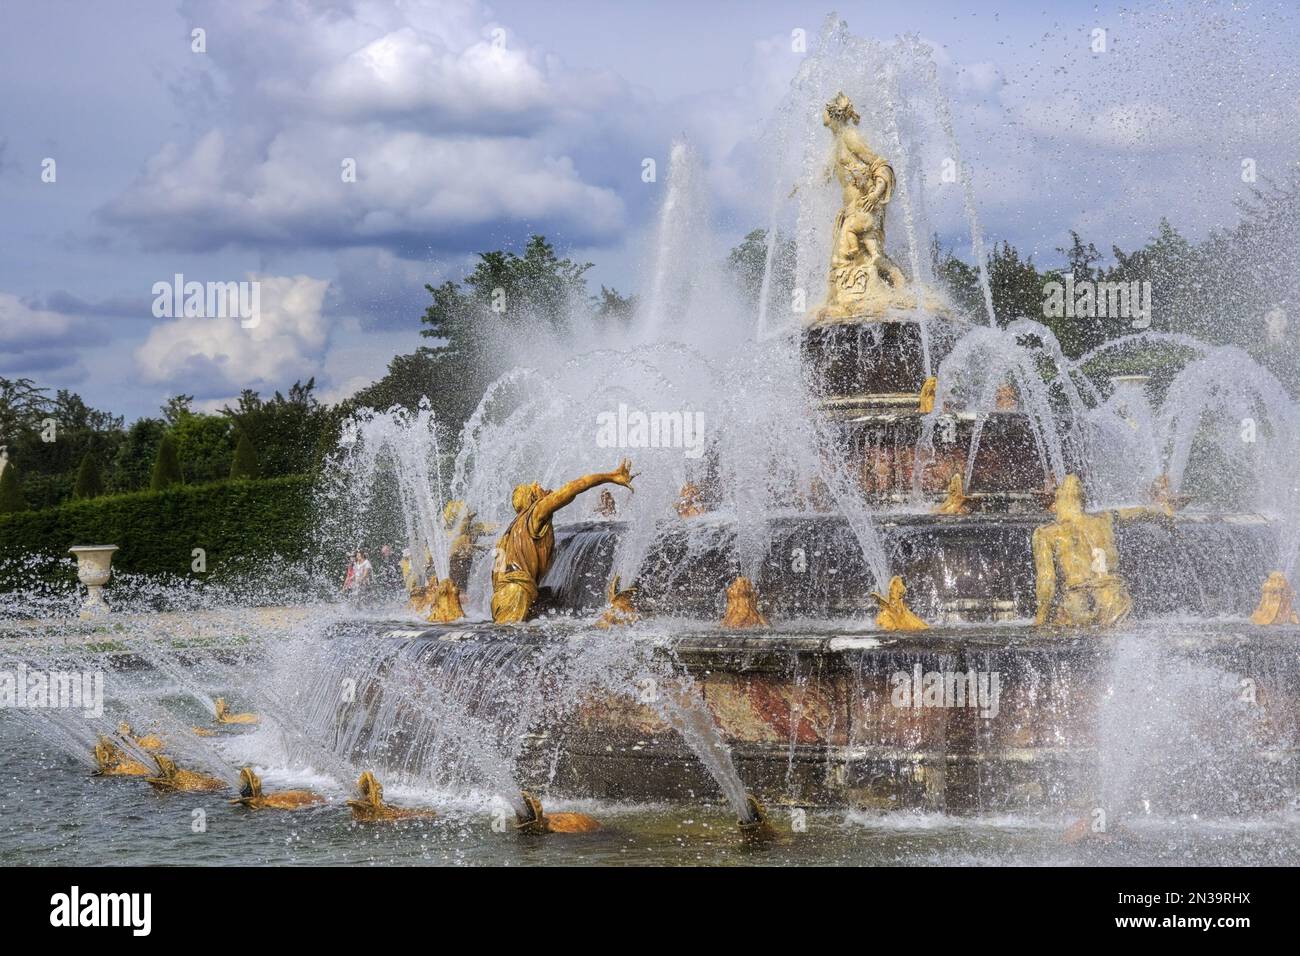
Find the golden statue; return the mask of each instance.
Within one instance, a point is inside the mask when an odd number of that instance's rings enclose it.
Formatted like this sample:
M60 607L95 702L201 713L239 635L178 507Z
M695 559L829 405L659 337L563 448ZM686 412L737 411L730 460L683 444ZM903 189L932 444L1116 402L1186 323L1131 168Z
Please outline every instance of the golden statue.
M488 525L476 520L476 513L469 509L464 501L452 498L444 508L443 515L444 523L449 535L450 547L450 576L459 591L464 591L468 586L469 578L476 551L482 550L477 545L478 539L494 530Z
M1032 546L1036 570L1037 624L1111 627L1124 621L1132 610L1132 600L1125 583L1117 574L1118 556L1114 532L1114 516L1109 512L1096 515L1085 514L1081 481L1075 474L1068 474L1057 488L1055 498L1056 522L1038 527L1033 533Z
M935 511L936 514L949 515L963 515L970 514L972 498L964 493L962 474L953 474L949 480L945 499Z
M842 208L834 225L827 299L815 314L816 320L834 320L883 313L887 308L915 306L915 298L906 293L908 282L900 268L885 253L885 214L895 188L895 173L887 161L871 149L854 128L861 119L850 100L841 92L824 108L823 123L834 135L834 156L825 178L833 173L842 189Z
M294 789L263 794L260 778L249 768L245 767L240 770L240 796L230 803L254 809L277 809L294 810L324 803L324 798L310 790L302 789Z
M433 591L431 607L426 618L431 622L438 623L449 623L463 618L464 614L460 601L460 592L451 577L437 582L431 581L429 586Z
M424 584L419 584L417 579L413 579L413 586L410 591L407 606L412 613L427 619L434 610L438 584L438 578L426 571L426 579Z
M750 579L744 576L737 576L726 590L726 609L721 623L724 627L733 628L768 627L768 621L758 608L758 595Z
M929 414L933 412L937 393L937 376L930 376L925 379L918 397L918 411L922 414Z
M158 767L158 774L145 780L154 789L167 792L208 792L224 789L225 785L221 780L207 774L178 768L170 758L160 754L153 757Z
M492 577L493 592L491 604L493 621L500 624L527 620L539 593L539 583L551 565L554 547L553 517L556 512L569 504L581 493L599 485L610 483L630 488L633 477L630 460L624 459L617 470L607 473L593 473L571 481L554 491L544 489L536 482L517 486L511 497L516 516L498 542Z
M251 713L230 713L224 698L215 698L215 719L218 724L256 724L260 722L258 715Z
M93 775L100 776L149 776L154 772L138 761L126 756L120 747L104 735L100 735L93 749L93 753L97 767Z
M431 819L437 814L431 809L399 808L385 803L383 799L383 788L372 772L367 770L363 772L357 783L358 797L345 801L351 809L353 819L358 822L385 822L408 819Z
M145 750L156 751L163 749L163 740L158 736L153 734L135 737L129 723L123 721L118 724L117 730L119 734L125 738L131 740L138 746Z
M522 834L537 835L556 833L582 833L599 831L601 827L598 821L591 817L580 813L563 813L545 814L539 800L529 792L524 791L521 795L528 811L527 815L516 813L516 830Z
M598 516L611 518L617 516L617 504L611 492L607 489L601 491L601 494L595 512Z
M880 610L876 618L876 625L886 631L916 631L928 629L929 625L912 611L905 603L906 587L901 576L891 577L888 588L888 597L872 591L871 595L879 605Z
M1300 617L1294 607L1295 592L1290 586L1283 572L1275 571L1269 574L1263 586L1260 602L1250 619L1256 625L1266 626L1292 624L1300 624Z
M612 578L607 591L608 606L597 621L596 626L600 628L607 628L635 623L639 617L634 605L637 588L635 584L626 589L620 589L620 577L616 575Z
M1018 391L1013 384L1006 382L998 387L995 394L995 408L1000 411L1013 411L1018 409L1019 405Z
M678 518L693 518L697 515L702 515L705 511L703 498L704 494L696 483L691 480L682 485L682 490L678 493L676 506Z
M460 594L467 589L474 558L480 548L477 544L478 539L489 532L489 526L476 520L476 515L461 499L451 499L445 505L442 512L442 521L448 537L449 553L449 582L442 582L433 571L433 554L426 549L423 574L416 572L409 548L403 549L400 565L403 582L409 595L408 610L433 622L445 623L459 619L464 616L460 603Z

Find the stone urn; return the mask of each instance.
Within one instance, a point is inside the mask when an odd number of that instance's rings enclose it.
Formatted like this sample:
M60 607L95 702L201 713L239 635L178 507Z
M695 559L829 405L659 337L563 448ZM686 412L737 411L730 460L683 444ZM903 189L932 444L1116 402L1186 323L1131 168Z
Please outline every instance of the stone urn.
M84 545L71 547L68 551L78 559L78 577L81 583L87 587L87 596L82 606L80 618L84 620L99 617L109 613L109 607L103 595L103 588L108 582L111 576L111 564L113 555L119 548L115 545Z

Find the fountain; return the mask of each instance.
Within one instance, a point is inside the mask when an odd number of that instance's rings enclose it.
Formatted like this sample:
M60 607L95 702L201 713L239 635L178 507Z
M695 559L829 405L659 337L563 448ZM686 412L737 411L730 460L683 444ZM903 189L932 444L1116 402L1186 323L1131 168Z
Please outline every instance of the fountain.
M362 411L348 426L320 484L322 553L351 553L363 539L401 541L404 587L259 648L262 674L211 666L199 680L176 657L133 643L131 653L174 685L168 707L131 696L130 711L205 774L148 751L129 732L99 738L55 720L42 733L106 775L146 774L157 789L233 789L241 806L295 808L322 802L305 788L266 792L248 754L333 780L358 822L429 819L435 811L387 805L381 784L505 803L503 833L596 833L609 828L583 813L543 810L561 800L721 802L747 844L771 842L782 822L765 807L980 814L1044 810L1070 819L1098 807L1114 820L1154 814L1274 812L1300 788L1299 619L1291 583L1300 554L1300 494L1279 466L1300 452L1300 409L1285 387L1238 350L1145 330L1072 360L1046 325L1028 318L996 324L969 179L962 180L985 313L969 316L944 297L919 250L928 232L914 101L936 99L937 129L958 157L928 51L855 39L835 20L797 76L773 141L775 210L757 304L710 276L704 183L690 145L675 144L645 304L630 329L613 333L576 313L564 334L528 321L512 335L516 366L491 385L454 443L428 408ZM1094 373L1116 349L1170 346L1192 357L1166 378ZM1199 451L1240 468L1234 496L1208 494ZM172 709L209 709L218 730L247 733L202 745ZM1244 419L1260 424L1249 452L1230 444ZM234 688L254 713L232 713L216 688ZM791 254L778 252L778 227L793 221Z
M1164 403L1152 403L1144 376L1093 381L1044 325L1025 319L998 329L957 313L910 260L911 275L885 253L887 210L914 188L859 131L855 102L837 90L821 112L835 146L825 177L841 187L829 241L799 246L802 261L823 248L827 295L783 332L725 354L664 341L671 310L666 266L656 270L650 322L630 349L574 355L503 411L486 409L532 375L514 371L483 399L446 487L416 469L399 497L405 511L422 516L451 493L507 531L494 550L483 543L467 582L469 621L401 633L440 714L467 713L508 751L517 773L501 784L616 799L687 799L716 788L748 826L758 825L752 791L786 803L972 811L1023 806L1091 806L1109 797L1105 691L1118 658L1150 645L1166 675L1208 667L1265 683L1263 720L1221 732L1261 766L1259 802L1275 800L1279 775L1295 784L1294 740L1261 729L1294 721L1293 615L1274 526L1255 512L1188 510L1181 489L1192 432L1221 378L1205 362L1241 361L1212 354L1176 375ZM584 491L606 481L633 487L627 462L617 474L595 471L553 493L520 480L594 465L595 450L574 437L580 409L618 408L623 432L631 409L664 408L672 395L713 423L697 458L638 443L636 496L582 504ZM375 677L360 724L385 725L400 766L427 747L390 702L392 676ZM682 238L699 218L696 173L679 145L660 235ZM627 667L654 658L689 689L641 700ZM1296 405L1268 383L1254 386L1295 439ZM527 795L519 826L538 831L543 814ZM550 495L557 502L535 526L526 516ZM684 282L676 299L706 297L696 283ZM546 699L518 713L530 685ZM559 523L558 506L572 503L576 520ZM917 684L899 705L900 674ZM1265 639L1256 625L1289 630ZM1158 797L1181 807L1177 788ZM915 193L904 224L915 229Z

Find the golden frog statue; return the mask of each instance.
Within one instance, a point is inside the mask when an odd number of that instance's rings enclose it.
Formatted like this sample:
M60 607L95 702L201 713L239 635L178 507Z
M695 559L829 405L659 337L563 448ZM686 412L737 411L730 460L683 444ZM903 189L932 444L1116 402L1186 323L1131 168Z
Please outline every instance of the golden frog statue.
M924 381L918 397L918 411L922 414L931 414L934 410L937 394L937 377L931 376Z
M601 827L598 821L587 815L579 813L544 813L540 801L530 793L525 791L521 794L523 801L527 808L527 814L516 813L516 830L522 834L533 835L560 833L583 833L600 831Z
M431 819L437 815L432 809L424 809L395 807L384 802L383 797L383 787L371 771L366 770L360 777L357 784L357 796L346 801L352 813L353 819L359 822L385 822L409 819Z
M693 482L688 481L682 487L675 505L675 509L680 518L689 518L704 514L706 510L702 502L702 492L698 485Z
M597 627L606 628L634 623L640 618L634 604L637 588L634 584L626 589L620 589L621 579L616 574L610 582L607 592L608 605L596 623Z
M154 758L158 768L158 774L150 777L145 781L153 788L165 792L209 792L224 789L226 785L216 777L199 772L178 768L170 758L159 754Z
M104 735L100 735L93 749L93 753L97 767L93 775L100 776L149 776L154 772L142 763L127 756L120 747Z
M971 507L972 499L964 493L963 483L961 474L954 474L949 480L946 497L936 510L935 514L950 515L966 515L971 513Z
M886 631L916 631L928 629L929 625L922 619L909 609L905 601L907 590L902 577L896 575L890 579L887 596L872 592L871 596L876 600L880 608L876 621L877 626Z
M219 697L215 699L215 721L220 724L256 724L260 722L258 715L251 713L233 713L229 710L225 700Z
M324 803L324 798L310 790L302 789L294 789L275 792L267 794L263 792L260 779L251 768L245 767L240 770L240 796L230 803L254 809L275 809L294 810Z
M758 594L750 579L744 576L738 576L728 587L726 593L726 609L721 623L724 627L737 628L768 627L768 620L760 611L758 605Z
M1263 586L1259 605L1249 618L1256 625L1267 626L1291 624L1300 624L1300 618L1294 606L1295 593L1282 571L1275 571L1269 574Z

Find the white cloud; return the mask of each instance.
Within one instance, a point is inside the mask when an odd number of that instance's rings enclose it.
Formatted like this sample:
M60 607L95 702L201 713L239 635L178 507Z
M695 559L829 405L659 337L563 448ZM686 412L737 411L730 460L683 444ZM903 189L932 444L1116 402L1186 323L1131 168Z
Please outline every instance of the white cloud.
M240 241L330 246L399 243L454 244L459 237L499 223L517 221L561 223L581 237L612 236L623 224L623 203L613 191L584 183L570 158L548 153L542 144L528 139L432 135L402 130L334 128L314 124L295 126L276 134L265 147L212 129L188 150L171 144L154 157L145 176L105 208L109 219L138 228L149 245L205 249ZM341 173L343 159L356 160L356 182L344 182Z
M102 337L95 325L86 318L32 306L13 294L0 292L0 374L16 374L57 373L67 379L80 378L84 373L79 357L79 350L84 346L97 343Z
M164 384L202 397L237 392L243 388L284 388L284 383L314 375L329 344L329 327L321 312L329 281L301 275L289 277L249 275L250 280L260 282L260 318L252 328L244 328L238 318L183 317L156 325L135 352L136 366L143 383Z
M573 155L588 131L575 130L625 90L611 73L569 70L557 58L522 45L475 4L449 2L388 6L358 2L322 8L306 4L265 4L251 10L226 4L189 3L185 10L193 22L209 24L209 52L202 61L223 88L223 120L186 143L168 142L149 160L141 177L100 210L107 222L134 230L147 246L210 250L231 243L281 243L298 247L388 244L395 248L472 248L479 236L519 222L568 234L571 241L606 240L624 226L624 203L612 189L586 180ZM356 160L356 182L344 182L342 163ZM291 37L291 50L271 53L272 41Z

